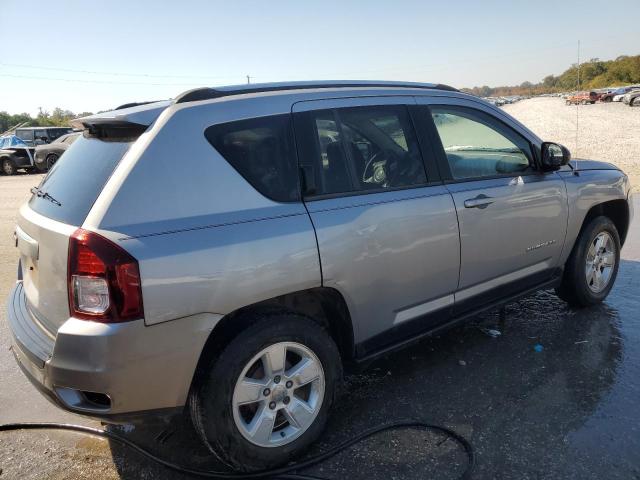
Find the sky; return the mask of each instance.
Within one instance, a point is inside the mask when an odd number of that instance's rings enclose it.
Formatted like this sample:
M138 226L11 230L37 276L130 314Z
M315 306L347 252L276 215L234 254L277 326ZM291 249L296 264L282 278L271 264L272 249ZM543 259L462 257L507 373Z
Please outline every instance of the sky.
M0 0L0 18L13 20L0 22L0 111L36 114L40 108L50 111L56 106L78 112L107 110L128 102L171 98L190 88L243 83L272 81L342 79L399 80L444 83L457 87L512 85L528 81L537 82L549 74L558 74L577 61L579 39L581 59L612 59L620 55L640 54L640 0L592 1L522 0L501 1L349 0L297 1L114 0L97 2L68 0Z

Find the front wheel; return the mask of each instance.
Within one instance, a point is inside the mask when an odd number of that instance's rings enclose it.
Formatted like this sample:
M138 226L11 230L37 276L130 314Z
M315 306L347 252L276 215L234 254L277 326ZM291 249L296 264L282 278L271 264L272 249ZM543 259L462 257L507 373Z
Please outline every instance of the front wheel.
M49 154L46 158L46 167L47 171L51 169L58 159L58 156L55 154Z
M2 172L6 175L14 175L17 173L17 169L13 161L9 158L3 158L2 161L1 168L2 166Z
M584 307L602 302L607 296L612 288L617 275L620 255L620 238L616 227L608 217L600 216L590 221L581 233L567 262L561 285L556 291L560 297L573 306Z
M312 444L322 432L342 373L340 356L335 343L325 329L309 318L289 313L276 313L262 316L232 340L205 368L190 399L192 418L195 427L205 444L217 457L236 469L247 471L262 470L283 464Z

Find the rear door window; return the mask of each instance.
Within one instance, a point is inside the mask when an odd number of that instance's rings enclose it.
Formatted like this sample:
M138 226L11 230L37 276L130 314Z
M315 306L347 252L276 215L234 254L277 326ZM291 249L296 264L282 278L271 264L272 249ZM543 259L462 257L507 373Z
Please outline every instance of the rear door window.
M299 200L298 177L290 114L284 114L231 122L212 126L205 130L205 136L210 143L245 180L266 197L279 202L290 202Z
M82 224L101 191L118 164L133 142L129 141L107 141L102 139L79 136L77 140L55 164L40 185L41 196L33 195L29 203L30 207L35 211L45 216L64 223L78 226ZM41 195L47 193L47 198Z
M370 192L424 185L427 179L419 148L407 110L404 105L385 105L342 108L312 111L296 114L296 133L300 155L300 164L305 180L305 196L324 195L340 193Z

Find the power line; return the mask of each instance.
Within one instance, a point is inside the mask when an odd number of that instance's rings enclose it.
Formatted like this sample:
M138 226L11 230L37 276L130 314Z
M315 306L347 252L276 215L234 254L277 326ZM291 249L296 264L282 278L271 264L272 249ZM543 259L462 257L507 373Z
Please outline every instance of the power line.
M42 70L63 72L114 76L137 77L152 78L203 79L221 79L238 78L240 75L222 76L218 76L178 75L161 75L155 74L135 73L113 72L89 70L63 68L44 66L31 65L27 64L19 64L0 62L0 66L20 68L24 68Z
M203 82L175 83L159 83L137 82L127 82L104 80L78 79L64 78L37 76L19 75L7 73L0 73L0 78L4 77L26 79L36 80L57 81L76 83L99 84L122 85L156 86L201 86Z

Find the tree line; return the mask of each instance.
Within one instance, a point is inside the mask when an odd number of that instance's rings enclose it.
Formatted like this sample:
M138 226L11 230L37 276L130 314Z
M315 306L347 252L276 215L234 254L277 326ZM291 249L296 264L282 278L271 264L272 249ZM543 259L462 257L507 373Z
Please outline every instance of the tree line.
M599 88L623 86L633 84L640 84L640 55L634 56L619 56L615 60L603 61L597 58L591 59L587 62L579 64L580 90L589 90ZM481 96L536 95L550 93L570 92L578 89L578 65L574 64L559 76L549 75L545 77L538 83L525 82L516 86L506 86L494 87L485 86L462 89L466 92Z
M85 112L78 114L60 108L56 108L51 112L40 109L38 115L34 117L27 113L15 114L10 114L5 111L0 112L0 133L4 132L15 126L26 122L25 126L62 126L66 127L70 126L69 121L75 118L91 115L91 112Z

